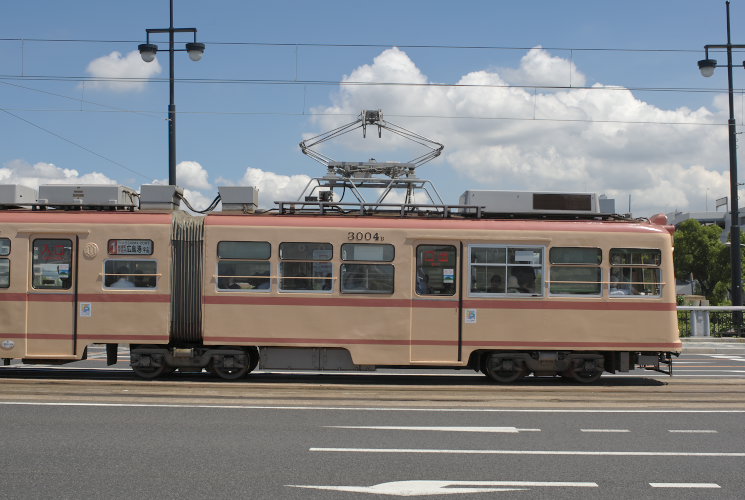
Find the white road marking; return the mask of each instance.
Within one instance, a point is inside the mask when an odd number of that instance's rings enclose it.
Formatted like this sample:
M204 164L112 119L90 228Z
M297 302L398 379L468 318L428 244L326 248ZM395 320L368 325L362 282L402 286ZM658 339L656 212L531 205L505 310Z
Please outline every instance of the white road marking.
M604 414L608 413L625 414L633 413L646 414L743 414L745 410L683 410L671 409L667 410L603 409L513 409L491 408L442 408L400 407L341 407L319 406L271 406L247 405L176 404L150 403L113 403L91 402L45 402L23 401L0 401L0 406L59 406L96 407L127 407L138 408L143 407L166 408L203 408L226 409L259 410L324 411L417 412L448 413L546 413L550 414L561 413L593 413Z
M656 488L703 488L718 489L722 487L715 483L649 483L651 487Z
M592 433L627 433L631 431L627 429L581 429L580 428L581 432Z
M662 452L652 451L648 452L622 451L591 451L569 450L493 450L485 449L481 450L467 449L404 449L382 448L310 448L309 451L314 452L368 453L415 454L430 454L501 455L550 455L601 456L649 456L672 457L709 457L734 458L745 457L745 453L705 452Z
M679 430L668 430L668 432L673 433L718 433L718 431L716 430L705 430L685 429L681 429Z
M312 485L285 485L289 487L298 488L373 494L395 496L449 495L454 494L468 494L488 492L524 491L532 487L569 487L580 488L585 487L598 488L597 484L593 482L539 482L517 481L400 481L383 483L372 486L334 486Z
M376 430L395 430L418 431L458 432L496 433L508 433L531 432L540 432L540 429L522 429L514 427L424 427L402 426L324 426L328 428L347 429Z
M732 360L745 361L745 357L741 356L742 355L721 354L713 354L708 356L719 359L728 359Z

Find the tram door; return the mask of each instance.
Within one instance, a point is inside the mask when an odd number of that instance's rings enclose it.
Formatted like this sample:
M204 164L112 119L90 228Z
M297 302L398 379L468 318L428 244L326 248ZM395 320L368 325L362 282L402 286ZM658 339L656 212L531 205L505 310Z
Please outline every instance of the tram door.
M31 235L29 240L31 253L30 274L27 287L27 353L28 357L47 356L51 358L57 356L70 356L75 354L76 307L77 309L75 273L77 251L76 236L56 235Z
M461 306L460 259L460 244L422 243L415 247L416 256L415 271L415 288L412 303L412 319L410 357L412 362L458 362L460 349L459 340L459 322Z

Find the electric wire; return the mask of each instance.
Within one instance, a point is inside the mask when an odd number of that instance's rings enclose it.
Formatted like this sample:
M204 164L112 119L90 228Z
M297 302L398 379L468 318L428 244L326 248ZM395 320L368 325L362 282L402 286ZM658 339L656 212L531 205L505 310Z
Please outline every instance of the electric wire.
M9 115L28 124L81 149L130 172L138 176L146 179L150 179L150 177L133 169L130 168L123 164L94 151L59 134L30 121L3 108L0 108L0 111Z

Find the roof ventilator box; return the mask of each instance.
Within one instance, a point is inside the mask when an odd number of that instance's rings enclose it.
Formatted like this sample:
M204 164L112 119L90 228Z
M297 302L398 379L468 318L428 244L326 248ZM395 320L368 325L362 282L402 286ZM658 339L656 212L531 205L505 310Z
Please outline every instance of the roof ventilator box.
M137 207L137 192L131 188L119 185L76 185L57 184L53 185L43 185L39 187L39 193L38 204L44 206L75 208L98 208L133 209Z
M481 190L468 190L462 194L459 201L460 205L471 205L483 207L483 213L502 214L522 213L527 214L599 214L600 210L598 198L596 193L578 193L537 192L515 191Z
M250 186L219 186L218 190L221 200L223 212L239 211L243 213L252 213L258 208L259 198L258 188Z
M31 206L37 204L37 191L32 188L20 185L0 185L0 206L9 207Z
M140 195L140 210L165 210L169 211L179 209L181 199L183 196L183 189L177 186L169 185L142 185Z

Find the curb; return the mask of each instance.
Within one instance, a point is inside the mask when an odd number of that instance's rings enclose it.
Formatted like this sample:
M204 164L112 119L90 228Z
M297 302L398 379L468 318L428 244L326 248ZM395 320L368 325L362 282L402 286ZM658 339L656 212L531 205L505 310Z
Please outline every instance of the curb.
M683 353L698 354L727 354L734 355L745 354L745 338L737 337L699 337L691 338L689 337L680 339L683 343Z

